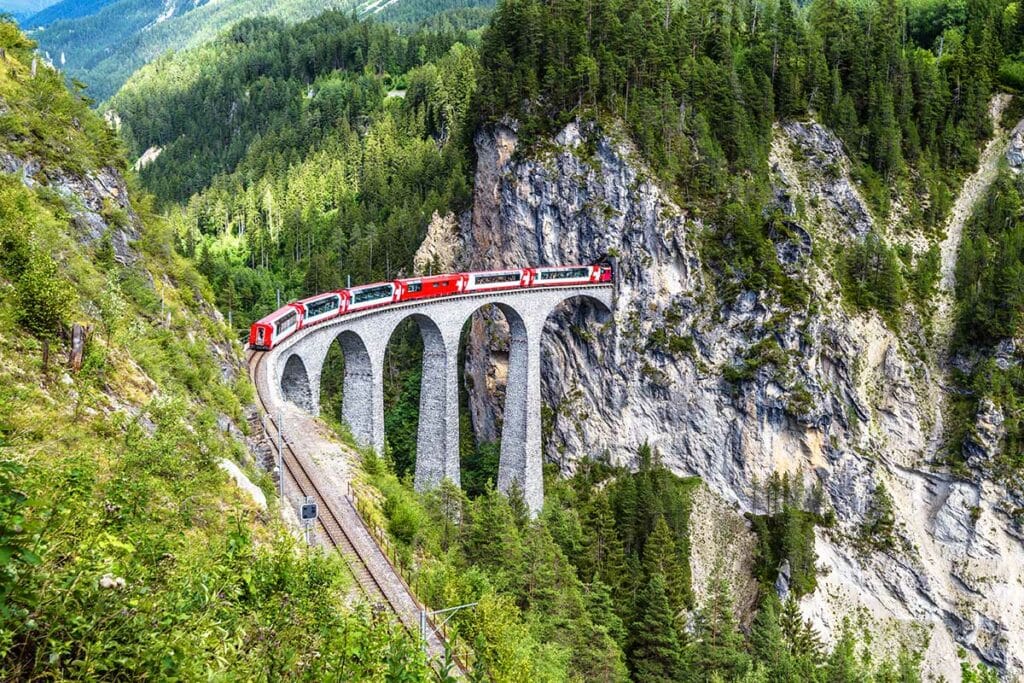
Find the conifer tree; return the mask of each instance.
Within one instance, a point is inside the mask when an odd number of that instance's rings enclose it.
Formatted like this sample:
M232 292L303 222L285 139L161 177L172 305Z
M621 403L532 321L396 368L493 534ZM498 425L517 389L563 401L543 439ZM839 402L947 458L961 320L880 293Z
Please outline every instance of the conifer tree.
M779 620L779 602L774 593L768 592L763 601L751 627L750 640L752 653L755 659L764 664L766 680L772 683L788 683L796 678L796 671L792 659L792 655L783 635Z
M679 680L682 674L680 654L681 650L674 619L665 589L664 577L655 573L638 594L634 617L630 629L630 663L634 680L656 683L668 683Z
M603 493L596 493L586 510L582 525L583 529L583 546L580 567L581 576L597 576L615 592L624 588L624 573L626 569L626 560L624 551L607 495Z
M648 577L658 574L664 577L666 594L673 611L678 619L685 607L686 588L683 584L685 577L681 567L673 535L666 522L664 516L659 515L653 531L648 538L644 549L643 562L644 571Z
M615 604L610 587L606 584L595 574L587 588L587 608L592 620L596 625L603 626L610 636L623 648L626 644L627 635L624 623L615 610Z
M750 668L750 660L745 650L744 642L733 611L734 606L728 581L720 563L713 572L708 595L703 606L697 611L693 640L688 651L691 665L697 671L706 673L717 672L727 679L732 680L743 675Z

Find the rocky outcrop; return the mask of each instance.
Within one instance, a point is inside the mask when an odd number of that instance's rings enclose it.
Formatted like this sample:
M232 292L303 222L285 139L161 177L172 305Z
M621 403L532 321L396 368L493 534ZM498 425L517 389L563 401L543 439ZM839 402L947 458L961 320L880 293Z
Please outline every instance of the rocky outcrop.
M0 171L17 176L27 187L46 187L57 193L63 200L83 245L94 246L104 238L109 239L116 260L123 265L134 265L138 260L138 255L132 245L140 236L140 222L130 203L126 182L118 171L108 167L86 173L72 173L62 169L45 169L33 158L23 159L7 152L0 152Z
M861 606L880 623L894 627L909 644L923 623L931 634L926 647L932 669L954 680L958 672L953 642L1011 674L1024 674L1024 550L1000 504L1006 494L993 485L965 482L927 466L936 456L931 438L939 421L930 366L917 345L898 336L876 317L844 311L828 261L809 257L872 230L873 220L849 175L849 165L835 136L815 123L791 123L777 130L770 160L777 204L789 221L784 233L773 237L781 265L811 284L813 305L807 311L787 308L768 292L746 291L723 303L698 246L716 228L683 210L655 183L623 133L571 122L541 153L520 149L514 124L498 125L476 137L478 163L472 213L462 221L465 268L616 260L618 292L614 321L605 323L585 304L552 316L547 323L542 364L547 456L569 473L579 458L607 454L613 461L630 464L641 442L650 442L675 472L699 475L723 501L750 511L759 487L772 473L788 473L809 487L819 484L838 524L816 544L822 567L819 591L803 600L805 612L829 638L851 611ZM507 339L499 313L474 320L466 357L474 425L482 438L497 436ZM870 552L859 539L881 483L892 497L897 527L892 545Z
M441 273L452 272L455 268L455 262L460 250L459 233L455 216L449 213L443 216L436 212L432 216L424 239L416 253L413 260L414 275L426 275L432 273Z

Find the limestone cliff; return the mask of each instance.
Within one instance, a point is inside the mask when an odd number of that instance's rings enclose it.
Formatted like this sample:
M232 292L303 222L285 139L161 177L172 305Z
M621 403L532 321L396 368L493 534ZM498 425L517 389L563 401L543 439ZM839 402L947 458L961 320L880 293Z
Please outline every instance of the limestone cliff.
M875 315L850 313L843 305L830 260L835 247L864 235L876 222L851 178L840 141L813 121L777 127L770 159L776 203L787 216L787 232L775 237L776 254L783 268L811 284L813 304L805 310L786 309L768 292L746 291L723 304L698 248L705 231L715 228L683 210L657 184L623 134L572 122L538 153L520 149L514 125L499 125L478 134L474 209L461 220L464 266L471 268L594 261L607 255L616 259L618 291L613 322L599 322L593 309L579 305L549 319L544 341L543 372L547 457L569 472L578 458L608 454L615 462L630 463L640 444L649 440L675 472L700 475L718 496L746 511L755 509L757 488L774 472L788 472L810 486L820 485L838 523L818 535L819 587L801 606L828 639L846 616L863 606L875 625L925 649L927 670L958 679L957 645L1014 677L1024 673L1024 544L1006 511L1008 494L995 483L961 479L933 465L942 424L937 365L924 328L911 324L897 334ZM489 440L498 436L506 343L500 316L475 320L467 355L467 378L479 391L472 393L471 411L478 436ZM897 541L889 551L867 550L857 540L880 484L893 496ZM915 250L928 246L926 236L911 236Z

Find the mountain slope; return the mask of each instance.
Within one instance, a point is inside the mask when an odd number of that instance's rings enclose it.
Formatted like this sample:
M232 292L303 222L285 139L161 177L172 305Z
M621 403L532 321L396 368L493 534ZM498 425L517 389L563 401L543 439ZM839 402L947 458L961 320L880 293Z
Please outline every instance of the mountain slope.
M24 20L39 12L48 6L53 4L53 0L4 0L0 2L0 12L4 12L8 13L17 20Z
M224 28L246 17L279 17L286 20L296 20L315 15L328 8L349 9L353 3L349 0L228 0L221 2L177 2L173 0L119 0L109 3L99 4L95 13L73 19L59 20L32 34L57 66L90 85L89 95L98 101L111 96L134 70L165 52L200 44L214 37Z
M415 643L348 600L349 583L340 560L301 548L281 521L271 482L255 468L242 438L251 388L226 324L210 303L210 287L188 262L175 254L166 223L151 212L145 196L128 187L118 141L81 98L66 91L61 75L43 66L33 68L33 46L10 23L0 22L4 66L0 74L6 136L0 142L0 587L0 678L7 680L275 679L290 674L318 681L334 677L381 680L389 673L405 680L427 681L428 671ZM241 470L258 481L260 488L250 486Z
M106 6L117 0L60 0L60 2L53 3L27 17L21 24L24 29L31 29L46 26L58 20L67 20L91 15L96 13Z
M53 62L69 74L88 84L90 97L100 102L113 95L135 70L166 52L200 45L214 38L229 26L245 18L277 18L292 22L315 16L328 9L338 9L400 22L417 21L448 10L470 7L485 7L493 4L493 0L395 0L383 3L365 0L200 0L182 2L175 0L95 0L82 4L68 0L45 10L31 19L28 25L37 29L32 33Z

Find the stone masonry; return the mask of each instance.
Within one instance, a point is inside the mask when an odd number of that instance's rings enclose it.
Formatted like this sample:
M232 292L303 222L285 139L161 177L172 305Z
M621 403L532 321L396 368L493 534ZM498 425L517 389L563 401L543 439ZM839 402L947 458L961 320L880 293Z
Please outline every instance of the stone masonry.
M613 305L613 285L594 285L481 293L396 305L347 315L292 335L271 352L267 359L274 401L286 400L315 415L319 412L321 374L330 346L337 340L345 357L342 413L357 442L384 450L383 368L386 346L397 326L410 317L418 323L424 345L415 484L418 490L434 488L446 478L460 484L459 453L458 355L460 335L464 324L481 307L492 304L501 310L510 326L511 342L498 480L499 490L508 491L516 482L522 488L528 508L536 515L543 503L540 400L540 349L545 320L558 306L576 297L592 298L610 312Z

